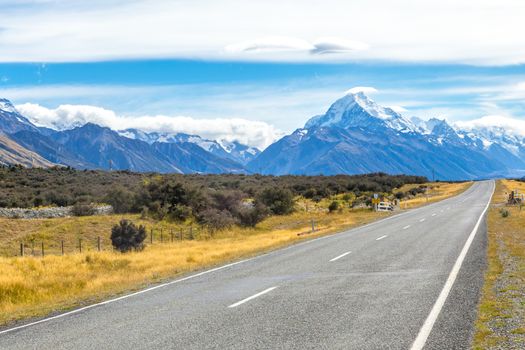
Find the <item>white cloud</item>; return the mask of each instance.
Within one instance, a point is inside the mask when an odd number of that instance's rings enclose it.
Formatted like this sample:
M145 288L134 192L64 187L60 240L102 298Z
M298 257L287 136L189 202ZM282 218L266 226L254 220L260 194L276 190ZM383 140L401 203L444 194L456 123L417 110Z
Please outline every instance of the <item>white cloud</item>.
M134 128L149 132L159 132L174 133L181 132L191 134L196 134L209 139L225 139L229 141L238 141L245 144L263 149L282 136L282 132L268 123L237 118L196 119L191 117L179 116L156 115L128 116L117 115L114 111L95 106L81 105L61 105L55 109L51 109L35 104L28 103L15 106L21 113L37 125L58 129L66 129L83 125L90 122L109 127L114 130L120 130L130 128Z
M234 53L241 52L262 52L285 51L307 51L316 49L308 42L298 38L276 36L278 37L264 37L249 41L245 41L238 43L229 45L225 47L225 51Z
M314 43L314 48L311 52L315 54L343 53L361 50L365 50L370 47L366 44L360 42L337 37L328 37L317 39Z
M370 94L377 93L378 91L376 88L372 87L360 86L356 86L346 91L345 94L355 94L361 92L362 92L366 94Z
M497 128L504 129L506 133L516 136L525 137L525 120L511 117L507 116L497 115L489 115L476 119L465 121L458 121L454 123L458 128L466 130L479 129L490 129Z
M283 51L297 52L301 53L320 54L348 53L353 51L364 50L369 46L361 42L335 37L322 38L315 40L313 44L305 40L292 37L284 37L278 36L276 37L264 37L249 41L245 41L238 43L226 46L225 51L230 53L247 52L254 52L261 53Z
M390 105L392 106L387 106L396 112L400 114L404 113L409 112L409 110L401 106L395 105Z
M117 0L91 2L58 0L44 1L0 2L2 17L2 29L0 33L0 62L87 61L126 58L181 58L289 61L392 60L401 61L489 64L506 64L525 63L525 6L522 0L508 0L502 5L491 0L431 0L425 1L401 0L397 1L377 0L362 1L326 0L321 4L314 0L293 1L271 0L262 1L222 0L181 1L159 0L153 2L146 0L125 1ZM244 51L225 52L224 48L232 43L245 43L245 49L266 51L264 55L246 55ZM351 55L312 55L310 50L289 53L288 48L306 48L308 42L320 52L351 52ZM302 38L272 43L252 38ZM355 50L366 47L359 43L367 43L371 47L367 50ZM350 42L341 38L348 38L359 42ZM318 40L324 37L330 40Z

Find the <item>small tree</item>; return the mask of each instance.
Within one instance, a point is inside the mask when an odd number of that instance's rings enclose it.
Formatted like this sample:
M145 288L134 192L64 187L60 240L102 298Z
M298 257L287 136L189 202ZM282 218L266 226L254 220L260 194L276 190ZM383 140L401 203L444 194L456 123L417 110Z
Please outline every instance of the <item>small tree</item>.
M258 223L268 216L270 214L270 210L266 206L261 203L256 202L253 206L246 206L240 209L237 214L241 225L247 227L255 227L257 223Z
M111 238L112 244L115 248L121 252L128 252L133 249L137 251L145 248L143 243L146 237L146 231L145 227L141 225L137 228L131 221L124 219L120 221L120 223L112 228Z
M290 190L281 188L267 188L260 193L255 200L263 204L270 209L271 212L276 215L285 215L293 212L295 203L292 192Z
M117 187L112 190L107 194L106 198L106 202L111 205L115 213L127 213L131 212L134 206L135 202L134 194L130 191L122 187Z
M331 213L339 209L339 202L337 201L332 201L329 206L328 208L330 213Z

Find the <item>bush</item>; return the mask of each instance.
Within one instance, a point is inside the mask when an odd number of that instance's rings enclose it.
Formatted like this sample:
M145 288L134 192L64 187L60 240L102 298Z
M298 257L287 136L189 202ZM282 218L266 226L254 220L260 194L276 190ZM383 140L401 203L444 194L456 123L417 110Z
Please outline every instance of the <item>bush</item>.
M256 203L252 206L246 206L240 209L237 214L240 224L241 225L247 227L254 227L263 220L270 214L270 210L266 206L261 203Z
M292 192L289 190L281 188L267 188L260 193L257 198L257 201L263 204L268 207L271 212L276 215L285 215L293 212L295 203Z
M72 215L77 216L89 216L94 215L96 211L95 207L91 204L81 203L76 203L72 208Z
M331 213L339 209L339 202L337 201L332 201L329 206L328 208L330 213Z
M123 188L115 188L109 192L105 200L108 204L112 206L115 213L127 213L131 212L134 206L135 202L134 194L130 191Z
M510 212L506 209L501 209L500 212L501 216L504 218L508 217L510 214Z
M230 227L236 223L236 221L233 217L228 211L224 210L220 210L211 208L205 210L200 214L199 218L199 222L204 226L213 231L224 229Z
M141 225L137 228L131 221L123 219L119 224L114 226L111 233L111 239L113 247L121 252L128 252L133 249L137 251L143 249L144 245L143 243L146 237L146 232L145 227Z

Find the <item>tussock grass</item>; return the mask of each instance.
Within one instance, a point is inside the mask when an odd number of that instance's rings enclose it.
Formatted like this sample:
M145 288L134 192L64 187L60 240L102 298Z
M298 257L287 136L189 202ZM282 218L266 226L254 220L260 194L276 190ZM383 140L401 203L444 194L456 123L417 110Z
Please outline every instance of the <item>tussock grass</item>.
M143 287L183 273L216 265L280 247L305 239L366 223L387 214L361 210L352 212L344 211L335 214L298 212L284 217L270 217L254 229L238 228L212 234L203 234L196 240L187 240L170 243L148 245L144 251L122 254L110 251L69 254L62 256L0 258L0 324L6 324L17 319L44 315L56 310L63 310ZM92 235L101 234L121 217L74 218L53 219L54 223L65 228L79 221L97 228ZM317 232L298 236L298 234L310 232L312 217L315 221ZM157 224L168 228L170 224L162 222ZM27 223L16 222L19 228ZM51 238L43 233L38 237ZM61 238L69 239L66 233Z
M525 193L525 183L507 180L500 180L497 184L491 207L487 216L488 232L488 268L485 275L485 281L479 306L473 348L479 350L484 349L525 348L525 334L524 330L525 318L525 207L521 209L516 206L505 206L508 193L513 190L518 189L521 193ZM501 213L502 208L506 209L509 214L506 218Z
M0 325L6 325L23 318L36 317L90 303L144 287L188 272L213 266L288 245L302 240L339 231L367 223L390 214L373 212L368 210L350 210L349 203L339 197L317 203L302 199L298 204L299 210L290 215L269 217L254 228L235 227L228 230L212 233L195 226L195 239L159 244L159 231L162 226L167 242L171 228L178 234L181 225L142 219L137 215L120 215L33 220L11 219L0 219L0 246L11 244L11 249L16 249L20 241L43 241L58 253L57 241L65 240L66 246L75 248L79 237L85 244L83 254L71 253L61 256L47 255L43 257L0 257ZM96 237L103 237L104 246L108 247L111 227L124 217L156 229L155 244L147 244L145 251L122 254L111 251L94 252ZM331 214L327 213L326 207L331 200L341 200L341 209ZM315 220L316 232L311 234L311 219ZM447 191L449 196L457 191ZM186 234L189 226L184 225Z
M419 185L405 185L395 192L402 191L407 191L414 187L425 186L429 187L428 196L424 194L420 194L416 197L401 201L400 206L404 209L413 208L445 199L449 197L457 195L463 192L471 186L473 182L448 183L450 182L435 182Z

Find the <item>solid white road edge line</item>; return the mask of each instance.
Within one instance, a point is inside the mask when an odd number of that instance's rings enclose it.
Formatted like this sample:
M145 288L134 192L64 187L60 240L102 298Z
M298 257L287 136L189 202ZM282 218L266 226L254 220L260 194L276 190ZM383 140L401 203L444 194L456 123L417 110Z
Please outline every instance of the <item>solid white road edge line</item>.
M387 237L388 237L388 235L384 235L375 239L377 240L375 241L378 241Z
M242 300L227 307L232 308L233 308L245 303L251 300L268 293L273 290L277 288L277 286L275 286L267 289L249 297Z
M482 221L482 220L490 205L491 199L494 193L495 185L493 181L493 186L492 193L485 208L478 219L455 263L440 294L418 334L410 349L411 350L422 350L440 313L451 290L459 272L463 262Z
M346 252L328 261L332 262L337 260L351 253L351 251L347 251L349 252Z
M0 331L0 335L46 322L57 319L86 310L99 306L108 304L125 299L161 288L174 284L189 280L194 278L214 272L234 266L257 258L257 257L247 259L243 260L232 263L208 270L176 280L165 283L129 294L119 297L83 307L74 310L26 324Z
M39 324L57 319L99 306L108 304L138 295L174 284L198 277L210 273L217 271L239 264L260 258L296 247L315 242L320 240L332 238L350 233L350 232L363 229L389 220L426 209L430 206L437 205L456 199L460 196L465 195L466 191L455 196L424 206L416 208L394 215L360 226L353 228L349 230L330 235L319 237L295 244L250 258L239 261L208 270L176 280L165 283L116 298L107 300L102 302L90 305L54 316L45 318L37 321L6 329L4 330L0 330L0 335Z

